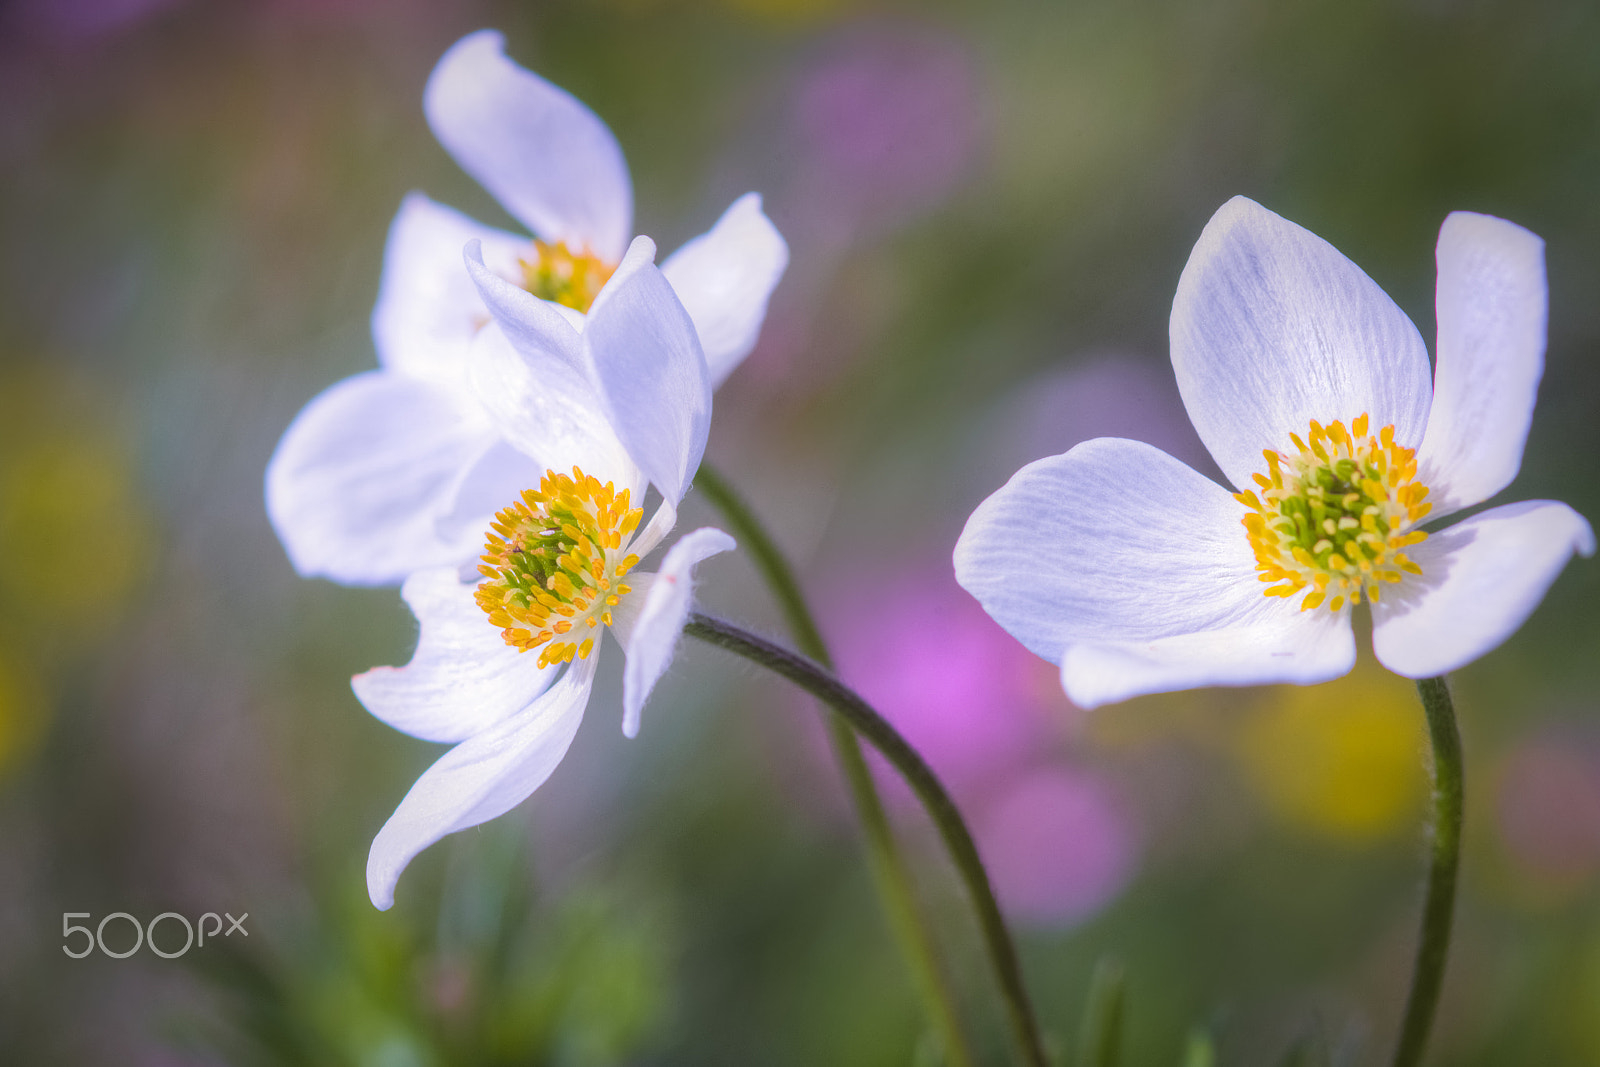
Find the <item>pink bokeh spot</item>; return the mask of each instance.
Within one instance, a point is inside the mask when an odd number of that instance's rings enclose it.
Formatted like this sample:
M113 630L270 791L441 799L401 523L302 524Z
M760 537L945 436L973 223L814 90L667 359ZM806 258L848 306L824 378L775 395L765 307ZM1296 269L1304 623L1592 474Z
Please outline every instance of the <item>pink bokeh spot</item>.
M957 584L942 558L927 562L872 569L825 599L825 629L836 654L841 677L888 719L933 769L966 816L1003 906L1017 922L1055 926L1077 923L1101 908L1123 888L1136 866L1139 836L1103 776L1075 767L1065 753L1076 711L1061 693L1055 669L1008 637ZM868 754L886 801L901 817L916 820L920 805L895 772L873 752ZM830 764L818 726L812 747L819 769ZM841 818L846 817L842 803L827 806Z
M1107 904L1125 886L1135 867L1136 850L1134 830L1107 787L1092 775L1059 767L1036 770L1009 783L980 814L975 834L1002 906L1018 921L1041 925L1065 925L1080 921Z
M812 147L818 168L841 193L864 200L891 199L901 206L931 204L946 197L967 174L981 131L971 59L960 42L927 29L885 26L855 34L840 43L807 75L798 90L796 108L799 127Z
M957 795L982 788L989 779L1039 754L1048 741L1048 711L1041 698L1050 699L1054 672L1007 636L953 580L931 569L893 588L875 590L870 603L853 603L835 615L834 636L840 675L900 730ZM899 803L911 803L909 794L886 767L879 774ZM1067 708L1057 689L1054 699Z
M1600 875L1600 746L1542 735L1524 743L1508 756L1498 788L1497 820L1507 852L1528 873L1544 881L1564 885L1585 883Z

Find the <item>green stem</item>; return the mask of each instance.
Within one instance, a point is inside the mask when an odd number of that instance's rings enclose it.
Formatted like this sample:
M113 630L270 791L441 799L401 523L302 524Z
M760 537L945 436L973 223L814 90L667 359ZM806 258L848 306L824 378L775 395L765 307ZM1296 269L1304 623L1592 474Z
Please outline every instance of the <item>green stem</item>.
M821 665L719 619L694 612L684 628L684 633L739 655L782 676L827 704L895 767L920 800L941 837L970 896L1014 1034L1029 1067L1048 1067L1017 956L980 856L959 811L931 769L893 727L866 702Z
M1421 1062L1440 993L1449 948L1460 852L1464 790L1462 750L1451 697L1444 677L1420 680L1417 684L1429 727L1433 756L1433 790L1432 859L1414 973L1393 1067L1415 1067Z
M909 871L900 852L880 796L853 729L838 716L828 716L827 724L832 746L842 770L866 838L874 878L891 924L952 1067L971 1067L975 1062L950 985L940 963L934 939L920 911ZM723 515L778 601L800 651L831 671L834 664L784 554L736 491L718 473L702 463L694 484Z

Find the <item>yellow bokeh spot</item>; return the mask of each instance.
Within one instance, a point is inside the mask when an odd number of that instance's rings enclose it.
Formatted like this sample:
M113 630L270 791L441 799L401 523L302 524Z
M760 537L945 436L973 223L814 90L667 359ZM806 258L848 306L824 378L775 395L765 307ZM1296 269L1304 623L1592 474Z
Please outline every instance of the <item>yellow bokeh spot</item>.
M14 768L30 755L43 735L48 707L43 683L25 663L5 649L0 649L0 780L4 779Z
M153 527L128 459L129 447L116 432L107 401L73 379L42 369L23 369L0 378L0 608L38 637L65 627L82 638L110 621L134 592L148 568L154 544Z
M1364 665L1345 678L1311 687L1276 686L1240 732L1238 752L1248 777L1270 809L1287 823L1350 841L1379 838L1411 825L1425 786L1423 717L1412 685L1377 668Z

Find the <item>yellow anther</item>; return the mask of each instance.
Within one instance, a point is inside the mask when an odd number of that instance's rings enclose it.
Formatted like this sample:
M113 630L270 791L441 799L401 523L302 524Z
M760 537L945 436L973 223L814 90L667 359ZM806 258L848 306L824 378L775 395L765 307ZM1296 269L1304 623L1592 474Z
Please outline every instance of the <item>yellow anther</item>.
M1399 550L1426 540L1427 533L1413 528L1431 511L1427 487L1415 481L1417 470L1415 450L1396 443L1392 424L1369 435L1369 416L1364 412L1349 423L1310 421L1307 436L1289 433L1295 451L1264 450L1268 473L1251 476L1260 494L1248 488L1234 497L1246 510L1242 518L1262 582L1274 584L1262 591L1269 596L1287 596L1311 586L1300 605L1303 611L1325 605L1333 611L1379 598L1381 585L1399 583L1405 574L1420 574L1422 569Z
M586 312L614 270L614 266L587 251L573 251L564 242L546 243L535 239L532 256L521 260L523 287L535 296Z
M638 562L637 554L625 554L629 534L639 523L643 509L628 508L629 494L574 467L570 475L547 471L538 490L525 490L520 498L495 516L478 571L484 578L475 591L476 600L508 645L523 651L541 647L540 667L588 657L602 625L612 625L613 609L630 590L619 579ZM558 638L576 629L593 634L580 644Z

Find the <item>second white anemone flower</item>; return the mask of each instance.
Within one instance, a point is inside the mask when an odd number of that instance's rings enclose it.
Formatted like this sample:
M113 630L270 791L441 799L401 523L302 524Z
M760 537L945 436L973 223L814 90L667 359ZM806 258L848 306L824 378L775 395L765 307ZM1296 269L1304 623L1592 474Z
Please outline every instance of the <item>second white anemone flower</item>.
M1327 242L1241 196L1222 207L1207 225L1181 277L1171 317L1171 358L1186 408L1200 437L1236 491L1227 490L1150 445L1103 437L1026 466L973 513L955 549L956 577L999 623L1036 654L1059 664L1064 689L1078 705L1090 707L1142 694L1201 686L1321 682L1347 673L1356 659L1350 614L1363 600L1371 606L1375 655L1389 669L1414 679L1443 675L1494 649L1523 623L1573 553L1594 553L1590 524L1559 501L1528 501L1491 508L1439 530L1422 526L1499 493L1518 473L1543 365L1548 301L1541 239L1506 220L1460 211L1446 218L1437 246L1437 366L1430 386L1429 357L1417 329L1373 281Z
M506 58L500 33L480 30L456 43L437 64L424 91L424 110L433 132L458 163L536 236L531 238L485 226L416 192L407 197L392 224L372 326L380 367L337 383L309 402L286 432L267 469L266 496L269 515L298 573L353 584L389 584L422 567L464 562L473 555L482 525L506 496L540 475L504 437L466 379L468 349L483 326L495 319L510 327L534 317L576 336L610 285L631 239L632 187L622 151L607 126L576 98ZM752 192L731 205L714 226L667 258L660 268L694 323L714 387L726 378L754 346L772 290L787 265L788 249Z
M548 778L569 747L588 700L604 635L609 628L625 650L623 728L628 737L636 734L644 701L667 665L690 608L690 581L697 562L735 546L731 536L710 527L690 532L673 545L654 574L634 569L674 525L677 509L703 454L711 412L711 385L694 326L664 276L652 265L653 244L640 237L594 305L584 332L550 330L538 316L482 330L471 347L469 382L500 435L545 474L503 504L480 540L483 550L476 582L464 582L455 566L418 571L401 588L421 627L416 652L404 668L379 667L352 679L356 695L374 716L416 737L455 745L421 776L374 840L368 862L368 892L379 909L390 908L398 876L416 854L443 836L497 817L524 799ZM651 485L663 496L653 516L642 525L644 494Z

